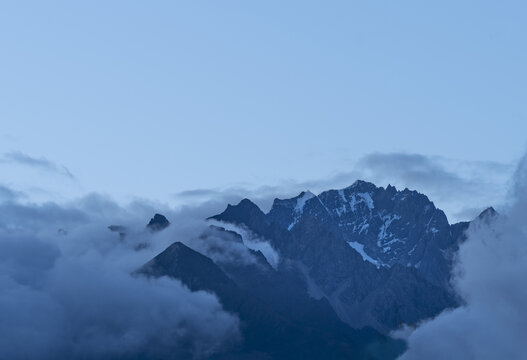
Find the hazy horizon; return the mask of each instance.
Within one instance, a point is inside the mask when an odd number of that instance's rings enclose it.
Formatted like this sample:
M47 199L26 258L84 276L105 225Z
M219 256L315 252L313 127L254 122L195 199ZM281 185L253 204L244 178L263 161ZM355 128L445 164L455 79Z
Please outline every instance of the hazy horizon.
M242 198L268 186L276 189L276 196L293 196L311 183L313 192L349 185L360 177L385 187L389 182L399 187L407 186L429 195L453 219L466 219L484 206L499 206L505 195L500 192L526 147L527 113L522 94L527 77L525 48L517 45L523 42L525 4L516 1L499 4L472 1L464 2L384 4L338 2L330 6L308 2L232 3L210 4L159 2L155 5L117 1L85 4L65 2L37 3L24 7L13 3L1 5L0 20L2 55L0 61L3 86L0 95L0 165L5 173L0 184L24 193L34 201L66 201L93 192L106 194L122 203L141 198L177 206L184 200L176 194L205 189L219 191L237 188ZM477 193L457 204L443 196L444 181L459 178ZM392 155L401 168L381 169ZM454 198L463 198L467 188L461 185L459 193ZM429 174L440 174L437 184ZM381 153L386 159L371 159ZM400 175L414 171L414 177Z

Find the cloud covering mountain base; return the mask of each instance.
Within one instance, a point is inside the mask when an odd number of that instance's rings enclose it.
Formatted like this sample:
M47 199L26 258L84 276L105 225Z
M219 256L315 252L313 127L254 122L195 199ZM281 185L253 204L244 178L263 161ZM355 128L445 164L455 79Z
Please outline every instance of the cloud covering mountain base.
M138 215L98 196L92 196L67 206L52 204L28 205L6 202L0 205L0 307L2 314L0 322L0 359L135 359L142 358L155 359L196 358L208 355L239 339L238 319L224 310L215 295L201 291L193 292L176 280L167 278L152 279L130 275L134 270L166 246L169 239L158 237L132 223ZM127 217L133 221L126 226L130 234L124 239L106 229L110 220L122 220ZM135 251L135 244L148 241L150 245L141 251Z
M525 359L525 334L527 334L527 288L525 284L525 274L527 274L527 225L526 221L527 207L527 156L519 164L514 178L515 184L511 195L512 201L508 208L498 217L491 219L482 219L471 226L467 233L467 241L460 247L455 273L454 286L466 304L454 310L446 311L430 321L423 323L408 336L409 350L399 359L404 360L427 359Z
M91 195L67 204L46 203L42 204L21 203L19 194L8 187L0 187L0 307L2 314L0 325L0 359L139 359L201 358L227 348L241 340L239 318L226 312L215 295L202 291L192 292L179 281L165 277L155 279L131 274L175 241L179 241L219 262L251 264L255 261L248 249L261 250L271 265L277 266L278 255L266 240L242 236L239 241L233 241L233 234L212 231L202 219L213 214L223 201L209 201L197 206L185 206L175 211L158 204L139 202L123 207L100 195ZM400 359L520 359L524 357L523 339L527 329L527 288L522 286L527 269L527 228L524 221L527 210L527 158L523 158L516 172L514 189L511 194L512 202L496 219L484 218L472 224L458 253L453 286L465 303L460 308L446 311L412 331L407 328L397 335L404 334L410 348ZM149 232L144 226L155 211L162 211L174 225L158 233ZM125 236L107 230L108 225L115 225Z

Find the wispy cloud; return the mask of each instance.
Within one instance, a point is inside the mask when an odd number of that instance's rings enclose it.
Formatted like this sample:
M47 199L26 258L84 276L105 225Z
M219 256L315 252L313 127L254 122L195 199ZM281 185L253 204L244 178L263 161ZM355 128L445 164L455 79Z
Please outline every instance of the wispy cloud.
M427 359L525 359L525 335L527 331L527 288L523 285L527 268L527 230L525 226L525 215L527 211L527 157L525 157L516 171L510 206L503 209L502 215L491 222L484 221L472 223L467 233L468 239L461 245L457 258L453 282L458 293L465 302L464 306L443 312L437 317L422 324L414 331L407 335L409 348L400 360Z
M129 359L133 358L166 359L170 358L199 359L233 344L239 339L239 322L236 316L224 311L215 294L201 291L193 292L177 280L168 278L150 279L130 274L163 250L176 239L191 242L207 226L201 219L197 220L187 213L163 211L176 226L169 227L166 234L154 234L144 229L148 219L161 205L138 204L123 207L102 195L93 194L67 204L48 202L43 204L7 202L0 202L0 304L2 319L0 326L0 359ZM123 225L128 231L126 238L121 239L106 228L111 224ZM137 244L149 244L137 251ZM36 341L27 342L30 337Z
M514 168L512 164L482 161L463 161L435 156L427 156L420 154L398 153L372 153L362 157L347 171L337 172L325 178L303 181L287 180L273 186L252 187L248 184L225 188L209 188L193 189L175 194L176 198L183 202L235 202L247 197L259 204L263 210L268 209L276 196L280 198L295 196L300 192L308 189L314 192L320 192L325 190L345 187L360 179L372 182L379 186L394 185L399 188L407 187L421 192L427 195L448 214L452 221L472 219L484 208L497 205L505 198L507 181Z
M361 158L357 164L357 169L367 177L372 177L382 182L395 181L410 184L415 187L429 190L443 197L458 197L460 192L473 195L486 191L490 184L489 181L477 176L483 174L491 177L505 172L510 174L513 169L512 165L491 162L471 161L460 161L439 157L431 157L419 154L393 153L372 153Z
M356 168L363 178L384 185L388 183L401 187L408 187L424 193L446 210L452 220L468 220L477 215L482 208L499 205L505 200L508 181L514 169L514 165L487 161L463 161L436 156L427 156L419 154L397 153L375 153L364 156L357 163Z
M0 186L0 201L13 201L18 199L24 196L25 195L21 192L13 190L11 188L1 185Z
M447 170L437 161L429 157L418 154L390 153L392 154L373 153L365 156L358 162L358 168L367 174L386 180L392 179L397 180L402 180L411 183L422 185L431 185L437 188L446 188L451 189L455 186L470 187L472 184L455 173Z
M275 197L287 197L296 195L297 190L303 186L300 182L288 182L278 186L268 186L252 187L248 184L223 188L202 188L192 189L174 194L174 197L179 200L184 204L206 203L208 207L216 212L223 210L227 203L233 204L238 202L244 198L248 198L255 202L264 210L269 209Z
M73 180L75 179L74 175L72 174L66 166L55 163L43 157L37 158L24 153L19 151L14 151L12 152L4 153L1 161L5 163L13 163L34 168L61 175Z

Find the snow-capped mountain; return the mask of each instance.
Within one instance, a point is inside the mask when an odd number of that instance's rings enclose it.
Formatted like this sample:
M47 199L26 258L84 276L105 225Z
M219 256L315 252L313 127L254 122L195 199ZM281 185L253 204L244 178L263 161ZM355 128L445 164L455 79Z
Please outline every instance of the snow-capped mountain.
M314 217L341 234L347 243L361 255L363 259L377 266L390 267L396 264L418 268L424 276L432 282L441 285L448 280L448 272L443 263L449 262L450 249L456 242L456 233L452 231L445 214L434 205L425 195L406 189L398 192L392 185L385 188L363 181L358 181L345 189L324 191L317 196L309 192L303 192L295 198L283 200L276 199L271 210L266 216L268 221L278 224L289 231L304 217ZM427 262L435 262L434 268L427 267Z
M407 189L399 191L391 185L385 188L363 181L358 181L347 188L322 192L318 195L305 191L290 199L276 199L267 214L247 198L236 205L228 205L223 213L208 218L212 226L199 237L211 252L200 253L177 242L143 267L138 273L150 276L169 276L179 279L193 290L204 290L214 292L227 310L237 314L244 325L244 346L235 352L242 358L254 358L254 352L272 354L270 358L291 358L292 352L305 358L318 358L331 352L331 358L395 358L402 348L385 336L403 324L414 324L436 315L447 308L458 306L457 299L449 284L453 256L464 236L469 222L450 225L444 213L424 195ZM244 248L252 261L240 261L227 255L230 250ZM490 208L479 216L485 222L495 216L495 211ZM372 347L386 355L378 357L371 354Z
M393 186L383 188L364 181L358 181L347 188L322 192L318 195L306 191L291 199L275 199L271 210L266 214L247 198L235 206L229 205L225 211L211 219L241 226L268 240L281 257L281 264L302 273L312 296L327 299L341 319L354 327L371 326L382 332L397 328L401 323L413 323L435 315L447 307L456 306L457 301L449 285L450 273L453 255L469 223L449 224L446 215L424 195L407 189L399 191Z

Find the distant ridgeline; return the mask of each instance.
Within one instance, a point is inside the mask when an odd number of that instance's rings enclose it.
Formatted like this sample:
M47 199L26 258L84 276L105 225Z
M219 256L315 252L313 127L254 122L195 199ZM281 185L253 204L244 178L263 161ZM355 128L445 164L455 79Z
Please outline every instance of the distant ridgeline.
M201 238L207 242L207 236L221 236L225 241L247 245L254 262L216 261L177 242L142 267L139 272L151 276L169 276L180 279L192 290L207 290L216 293L225 309L240 316L243 342L212 357L221 359L393 359L404 350L404 344L388 337L388 333L404 324L413 324L436 315L444 309L457 306L458 301L449 284L453 257L464 237L469 221L450 225L445 215L425 195L406 189L398 192L394 186L383 188L361 180L344 189L325 191L317 196L305 191L290 199L275 199L271 210L266 214L247 198L234 206L228 205L225 211L208 219L213 225ZM279 262L272 261L258 242L266 245L278 254ZM496 214L490 207L478 217L489 220Z

